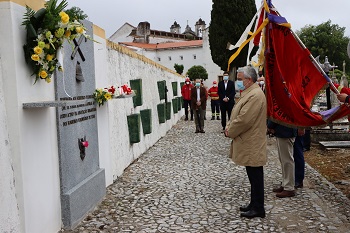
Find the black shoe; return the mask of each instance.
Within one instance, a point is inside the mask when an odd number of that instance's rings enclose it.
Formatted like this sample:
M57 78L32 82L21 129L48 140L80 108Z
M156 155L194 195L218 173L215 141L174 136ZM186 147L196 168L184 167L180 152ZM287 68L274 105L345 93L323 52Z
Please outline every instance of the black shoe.
M215 118L218 120L220 120L220 117Z
M193 121L193 117L192 116L190 120Z
M205 133L205 131L204 130L200 130L200 133Z
M246 212L250 210L251 209L251 205L249 203L248 205L242 206L239 208L241 212Z
M212 116L211 120L215 120L215 118L216 117Z
M196 129L195 133L199 133L201 131L197 130Z
M185 121L188 121L188 117L187 118L186 116Z
M259 212L254 210L250 210L246 212L242 212L240 215L241 217L245 217L250 219L251 218L258 217L265 218L265 211L259 211Z

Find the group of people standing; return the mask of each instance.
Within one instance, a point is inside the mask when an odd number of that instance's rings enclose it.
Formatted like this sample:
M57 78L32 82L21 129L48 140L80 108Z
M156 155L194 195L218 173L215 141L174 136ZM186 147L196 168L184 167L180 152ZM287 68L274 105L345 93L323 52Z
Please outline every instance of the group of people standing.
M267 162L267 133L273 134L276 138L278 154L281 165L282 174L281 185L271 190L276 193L276 197L283 198L295 196L295 189L303 187L305 164L303 150L303 136L306 130L284 126L271 121L267 121L267 105L264 90L264 82L263 77L258 78L257 73L253 67L247 66L237 69L237 80L234 82L230 80L228 73L224 73L222 81L217 85L216 81L213 82L213 86L208 90L202 85L200 80L195 80L195 85L193 86L188 78L182 89L182 94L184 99L185 115L185 120L188 120L188 106L191 106L191 120L195 119L196 129L195 133L204 133L204 119L207 97L211 97L212 116L211 120L220 119L219 110L221 111L221 124L225 136L232 139L231 144L230 155L233 161L238 165L245 166L250 185L250 200L248 204L240 207L241 217L251 218L258 217L265 217L264 198L264 174L263 167ZM235 99L236 90L240 96L235 104Z
M224 132L227 121L227 118L230 119L231 112L233 108L235 101L234 102L235 94L235 85L233 81L229 80L229 76L228 73L224 73L222 82L221 80L217 85L217 81L213 81L213 86L207 90L200 79L196 79L193 85L189 78L186 78L185 83L182 87L181 91L184 103L185 113L185 121L189 120L189 113L190 115L190 120L195 121L196 129L195 133L204 133L204 123L206 111L206 106L208 95L211 99L211 104L212 116L211 120L221 120L221 124ZM220 111L221 113L221 119L220 116Z

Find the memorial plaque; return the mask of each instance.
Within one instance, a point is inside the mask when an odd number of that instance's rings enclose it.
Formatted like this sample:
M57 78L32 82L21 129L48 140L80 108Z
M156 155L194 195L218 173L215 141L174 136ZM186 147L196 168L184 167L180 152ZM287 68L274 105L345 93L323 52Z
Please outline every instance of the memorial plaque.
M58 141L58 146L60 170L62 217L64 228L73 228L86 214L90 210L102 199L105 194L105 177L104 170L99 168L99 155L96 112L96 105L92 95L95 89L94 51L93 46L94 41L82 37L76 38L72 46L66 41L61 51L63 58L63 72L56 71L54 79L55 80L56 100L66 102L65 106L58 107L56 113L57 117ZM84 20L83 23L92 38L92 23Z

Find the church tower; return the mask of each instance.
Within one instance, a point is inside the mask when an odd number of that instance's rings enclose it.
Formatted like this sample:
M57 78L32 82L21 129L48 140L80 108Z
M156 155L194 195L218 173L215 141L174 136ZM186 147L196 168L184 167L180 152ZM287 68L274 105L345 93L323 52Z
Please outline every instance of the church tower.
M201 18L196 22L195 27L195 32L198 37L202 37L202 34L205 29L206 26L205 21L204 22Z
M181 27L175 20L174 24L170 27L170 32L180 34L181 32Z

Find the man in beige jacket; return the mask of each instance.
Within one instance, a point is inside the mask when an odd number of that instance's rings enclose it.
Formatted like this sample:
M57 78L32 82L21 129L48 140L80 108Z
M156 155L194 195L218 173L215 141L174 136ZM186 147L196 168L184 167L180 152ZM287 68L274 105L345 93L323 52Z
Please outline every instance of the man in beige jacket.
M263 92L257 83L257 74L253 67L246 66L237 70L237 80L235 81L236 89L242 91L241 96L232 111L231 117L226 127L225 136L232 138L230 155L233 161L238 165L245 166L251 187L251 199L248 205L240 207L242 217L252 218L257 217L265 218L264 199L264 183L263 166L267 163L266 146L267 142L266 135L267 130L266 123L266 99Z

